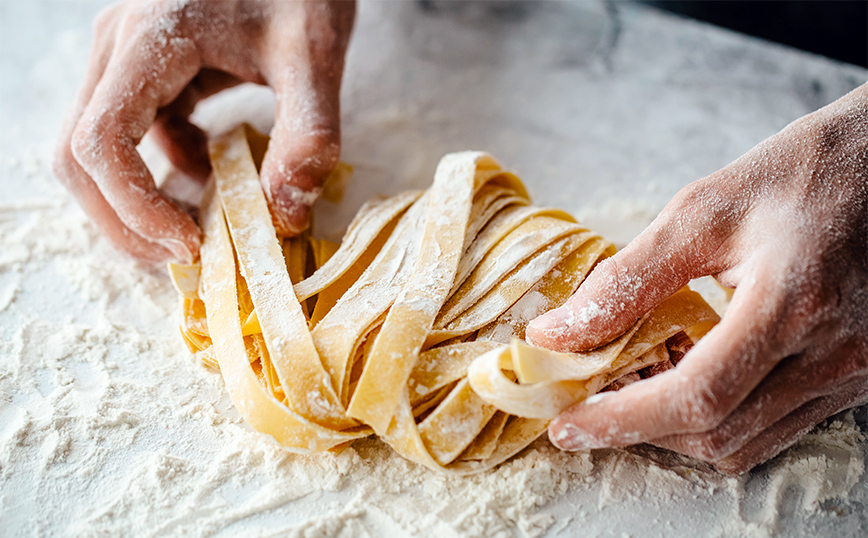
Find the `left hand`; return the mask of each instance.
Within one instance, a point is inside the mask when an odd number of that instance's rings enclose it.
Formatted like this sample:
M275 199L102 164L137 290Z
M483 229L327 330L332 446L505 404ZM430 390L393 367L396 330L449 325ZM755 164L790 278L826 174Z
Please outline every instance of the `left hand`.
M550 424L549 437L557 446L569 450L623 446L646 442L711 462L724 472L741 473L777 454L825 418L851 407L868 403L868 83L834 103L791 124L725 168L682 189L648 228L619 254L601 263L564 306L538 318L527 328L527 338L533 344L560 351L590 350L615 338L663 300L694 278L711 275L736 292L723 321L698 343L674 369L573 406Z
M262 162L261 181L279 234L296 235L308 227L312 205L340 155L340 117L339 96L345 55L355 14L355 2L347 0L151 0L119 2L104 9L94 22L94 42L87 74L60 136L55 153L54 171L103 233L119 248L141 259L153 261L171 259L190 264L197 256L201 242L199 227L183 209L157 188L151 173L136 149L145 133L149 131L176 167L203 182L210 173L205 133L188 120L198 101L244 81L273 87L277 106L271 141Z

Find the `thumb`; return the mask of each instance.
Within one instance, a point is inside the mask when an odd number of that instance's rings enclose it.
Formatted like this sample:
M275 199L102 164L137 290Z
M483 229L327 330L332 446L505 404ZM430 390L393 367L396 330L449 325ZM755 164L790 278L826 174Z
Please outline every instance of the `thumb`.
M264 157L261 172L261 181L279 234L286 236L296 235L308 228L311 208L321 192L323 183L338 163L340 154L340 113L338 97L339 85L328 84L323 88L308 80L301 82L293 77L292 84L288 83L286 79L274 85L277 96L276 122L267 151Z
M534 345L562 352L575 352L595 348L609 342L632 326L638 319L701 273L703 268L697 255L696 235L683 227L678 213L663 212L655 221L622 251L597 265L575 293L564 305L533 320L526 329L526 339Z

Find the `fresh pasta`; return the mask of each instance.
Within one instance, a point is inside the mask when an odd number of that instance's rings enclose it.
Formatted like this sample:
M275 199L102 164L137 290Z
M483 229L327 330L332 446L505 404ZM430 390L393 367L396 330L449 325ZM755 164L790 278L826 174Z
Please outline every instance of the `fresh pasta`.
M234 405L249 424L292 450L306 453L341 449L361 437L376 435L404 457L441 472L468 473L489 469L516 454L544 432L549 420L566 408L630 375L674 362L676 351L702 337L719 319L698 294L683 288L610 344L585 354L562 354L531 347L521 342L529 320L566 301L598 262L614 253L613 245L560 210L533 207L521 181L484 152L455 152L441 159L431 188L367 202L358 212L339 245L304 234L296 238L278 239L259 181L258 164L268 139L243 126L210 143L213 176L200 213L204 239L199 262L191 266L169 265L182 301L182 335L189 348L207 365L219 369Z

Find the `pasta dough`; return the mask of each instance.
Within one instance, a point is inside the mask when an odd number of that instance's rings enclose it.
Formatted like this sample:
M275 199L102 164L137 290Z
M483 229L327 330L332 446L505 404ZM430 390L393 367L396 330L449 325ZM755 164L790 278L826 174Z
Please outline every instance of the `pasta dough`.
M345 447L355 439L376 434L403 456L435 470L457 473L477 472L499 464L534 441L559 412L630 373L669 361L674 342L700 338L719 319L696 292L680 290L612 343L586 354L561 354L534 348L520 342L529 320L566 301L598 261L615 253L613 246L562 211L533 207L521 181L484 152L463 152L446 155L437 168L432 186L424 192L410 192L364 204L350 225L340 246L305 235L281 240L276 234L259 181L256 157L263 154L267 139L243 126L210 144L214 180L206 193L201 222L204 233L200 264L169 267L182 299L182 334L189 347L204 363L220 370L232 401L247 422L294 451L314 452Z

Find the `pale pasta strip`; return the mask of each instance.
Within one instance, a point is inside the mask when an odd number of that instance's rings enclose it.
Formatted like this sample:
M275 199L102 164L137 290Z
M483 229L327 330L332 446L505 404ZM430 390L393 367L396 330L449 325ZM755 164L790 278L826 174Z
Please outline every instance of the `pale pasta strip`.
M533 207L520 180L483 152L447 154L438 167L431 188L368 203L360 210L339 246L304 235L283 241L276 236L256 171L268 140L242 127L211 143L214 180L204 205L201 264L169 267L182 300L181 336L203 363L220 369L233 402L248 423L296 451L340 450L359 437L375 433L403 456L435 470L461 474L481 471L505 461L539 436L557 413L628 373L668 359L667 339L679 333L679 341L700 338L718 319L694 292L682 290L648 314L626 333L602 348L583 354L560 354L529 347L520 341L531 318L561 304L572 294L596 263L615 252L611 243L583 227L562 211Z

